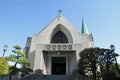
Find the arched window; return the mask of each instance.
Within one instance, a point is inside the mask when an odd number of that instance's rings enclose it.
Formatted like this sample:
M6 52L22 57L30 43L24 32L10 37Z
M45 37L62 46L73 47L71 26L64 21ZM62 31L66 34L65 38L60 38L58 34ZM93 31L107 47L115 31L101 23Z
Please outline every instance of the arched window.
M68 40L68 39L65 34L61 31L59 31L52 37L51 42L52 43L69 43Z

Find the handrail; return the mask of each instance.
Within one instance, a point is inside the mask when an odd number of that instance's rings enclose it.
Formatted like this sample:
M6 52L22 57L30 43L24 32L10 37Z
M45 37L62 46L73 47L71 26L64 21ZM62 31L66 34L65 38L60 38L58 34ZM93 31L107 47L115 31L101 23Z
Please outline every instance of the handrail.
M44 76L44 75L35 74L31 74L31 75L26 76L18 80L42 80Z
M91 80L91 79L85 76L78 74L74 75L74 77L78 80Z

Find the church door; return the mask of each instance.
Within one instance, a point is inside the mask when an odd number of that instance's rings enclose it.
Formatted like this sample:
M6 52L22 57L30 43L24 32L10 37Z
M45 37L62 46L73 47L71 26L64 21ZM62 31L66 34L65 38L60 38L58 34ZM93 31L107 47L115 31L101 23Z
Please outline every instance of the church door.
M66 75L66 57L52 57L52 74L55 75Z

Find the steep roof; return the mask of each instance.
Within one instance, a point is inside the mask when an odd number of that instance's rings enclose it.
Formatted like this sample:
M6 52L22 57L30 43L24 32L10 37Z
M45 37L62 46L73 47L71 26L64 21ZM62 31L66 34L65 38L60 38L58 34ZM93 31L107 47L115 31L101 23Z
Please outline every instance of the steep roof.
M63 26L69 30L70 30L70 32L75 31L75 32L79 32L66 18L62 15L62 11L60 9L59 12L58 16L54 19L43 29L39 32L39 33L43 32L47 30L48 31L49 30L53 30L57 27L58 27L59 24L63 25ZM71 30L72 30L73 31L71 31Z
M82 28L81 33L85 34L89 34L86 23L85 22L83 18L82 19Z
M50 41L48 40L51 40L55 33L59 32L57 31L62 31L67 37L70 43L76 43L76 44L80 42L81 41L77 41L78 36L80 38L83 36L80 36L81 34L67 19L63 16L62 17L61 11L58 16L53 20L41 31L37 34L38 36L38 38L37 38L40 43L44 44L45 43L49 43ZM42 40L41 38L42 36Z

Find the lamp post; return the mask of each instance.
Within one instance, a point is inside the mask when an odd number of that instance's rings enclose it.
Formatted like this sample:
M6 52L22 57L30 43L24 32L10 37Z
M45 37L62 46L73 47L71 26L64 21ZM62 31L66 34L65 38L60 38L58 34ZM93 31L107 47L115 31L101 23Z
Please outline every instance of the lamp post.
M115 51L115 47L112 43L110 46L110 49L113 53Z
M4 57L4 55L7 50L8 46L6 45L4 45L3 48L3 56L1 57Z
M114 58L117 69L119 72L119 69L116 57L117 55L113 52L115 51L115 47L112 43L110 47L112 53L113 53Z

